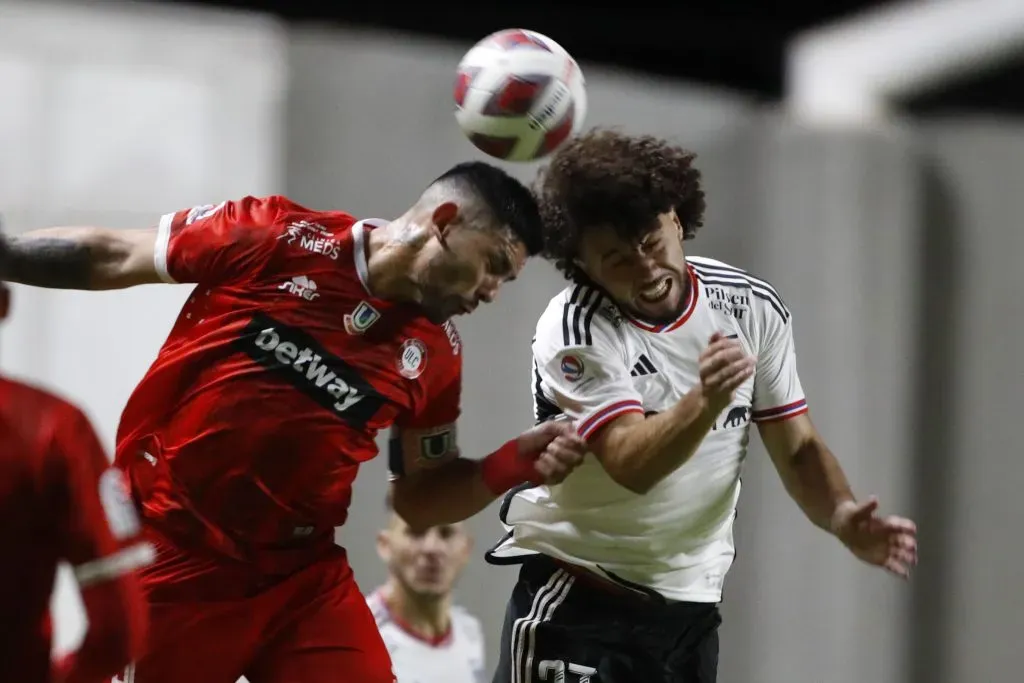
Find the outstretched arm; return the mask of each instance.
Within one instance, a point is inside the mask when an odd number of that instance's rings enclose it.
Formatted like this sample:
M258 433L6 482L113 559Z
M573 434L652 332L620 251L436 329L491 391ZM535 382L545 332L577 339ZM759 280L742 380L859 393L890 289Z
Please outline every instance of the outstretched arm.
M813 524L833 534L857 557L866 563L882 567L895 575L906 578L917 561L916 525L902 516L877 516L878 500L872 497L857 503L839 463L813 425L807 413L786 420L759 424L761 436L787 491Z
M0 235L0 279L45 288L88 290L110 290L163 281L156 269L154 255L157 233L156 229L119 230L96 227L59 227L32 231L16 237Z
M813 425L808 414L804 414L785 420L760 423L759 430L761 437L786 490L812 523L826 531L833 532L833 519L840 508L854 501L854 496L842 468Z
M248 196L239 200L195 207L167 214L160 218L157 227L125 230L96 227L61 227L36 230L15 237L0 235L0 279L39 287L87 290L110 290L155 283L203 283L218 285L244 278L263 265L277 246L288 247L280 239L284 234L278 222L280 214L294 206L281 196L259 198Z

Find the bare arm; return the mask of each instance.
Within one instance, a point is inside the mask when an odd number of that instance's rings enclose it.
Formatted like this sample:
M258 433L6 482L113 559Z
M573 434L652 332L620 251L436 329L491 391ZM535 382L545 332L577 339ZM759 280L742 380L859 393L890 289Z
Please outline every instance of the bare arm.
M716 417L699 388L690 392L668 410L646 418L640 413L630 413L617 418L602 429L590 442L590 448L611 478L624 487L638 494L644 494L683 464L691 457L712 426Z
M413 528L427 528L443 524L449 524L468 519L488 506L499 494L491 490L484 482L481 471L481 461L464 458L457 458L436 469L428 470L396 479L392 484L392 497L394 511Z
M854 497L847 479L838 461L829 449L811 421L809 415L804 414L790 419L759 424L760 435L787 491L811 522L826 531L833 532L837 512L853 503Z
M39 287L63 289L98 290L120 289L138 285L162 282L154 262L157 229L118 230L95 227L59 227L32 231L15 237L0 235L0 279Z
M591 449L608 473L617 483L638 494L644 494L683 464L692 456L713 425L719 413L728 405L735 390L752 375L755 359L746 355L740 343L716 333L711 337L709 345L700 358L701 382L668 410L650 417L644 417L636 413L622 415L603 428L591 441Z
M549 422L531 429L480 460L461 458L454 447L447 456L430 465L420 456L422 439L415 431L402 434L403 466L404 473L393 480L391 493L393 510L410 526L419 529L462 521L476 514L508 490L522 483L559 483L582 461L587 447L575 434L575 425L568 422Z

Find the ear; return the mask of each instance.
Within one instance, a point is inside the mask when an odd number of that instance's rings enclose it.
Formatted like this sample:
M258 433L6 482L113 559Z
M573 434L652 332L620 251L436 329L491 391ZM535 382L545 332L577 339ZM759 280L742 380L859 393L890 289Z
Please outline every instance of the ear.
M381 530L377 532L376 541L376 547L378 555L385 564L389 561L390 555L390 549L388 541L388 534L387 530Z
M676 227L678 236L681 241L685 240L685 231L683 226L675 210L673 208L671 211L671 216L672 220Z
M459 211L458 205L450 201L445 201L436 207L432 214L431 227L436 237L443 243L458 215Z

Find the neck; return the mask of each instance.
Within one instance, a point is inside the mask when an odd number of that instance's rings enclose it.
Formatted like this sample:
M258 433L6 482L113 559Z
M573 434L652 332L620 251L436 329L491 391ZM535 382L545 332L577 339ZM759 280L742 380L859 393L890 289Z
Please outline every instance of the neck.
M368 231L365 243L368 274L368 287L373 296L383 300L407 303L418 303L421 298L420 287L414 276L416 263L425 234L424 229L410 222L405 216L391 222L384 226Z
M439 641L447 635L451 627L450 610L450 596L426 596L416 595L406 590L395 579L390 579L382 590L382 596L387 607L393 618L414 635L430 641Z

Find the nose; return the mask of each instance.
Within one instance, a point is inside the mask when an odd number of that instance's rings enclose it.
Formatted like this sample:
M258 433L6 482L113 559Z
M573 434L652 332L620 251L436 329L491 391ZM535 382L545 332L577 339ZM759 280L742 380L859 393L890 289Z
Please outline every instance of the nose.
M436 554L443 551L443 541L437 531L433 529L424 536L421 547L422 552L429 554Z
M491 303L496 299L500 285L498 279L488 278L477 291L477 299L486 303Z
M652 256L644 254L638 254L635 263L635 267L638 279L644 282L648 282L654 279L658 273L658 267L656 261Z

